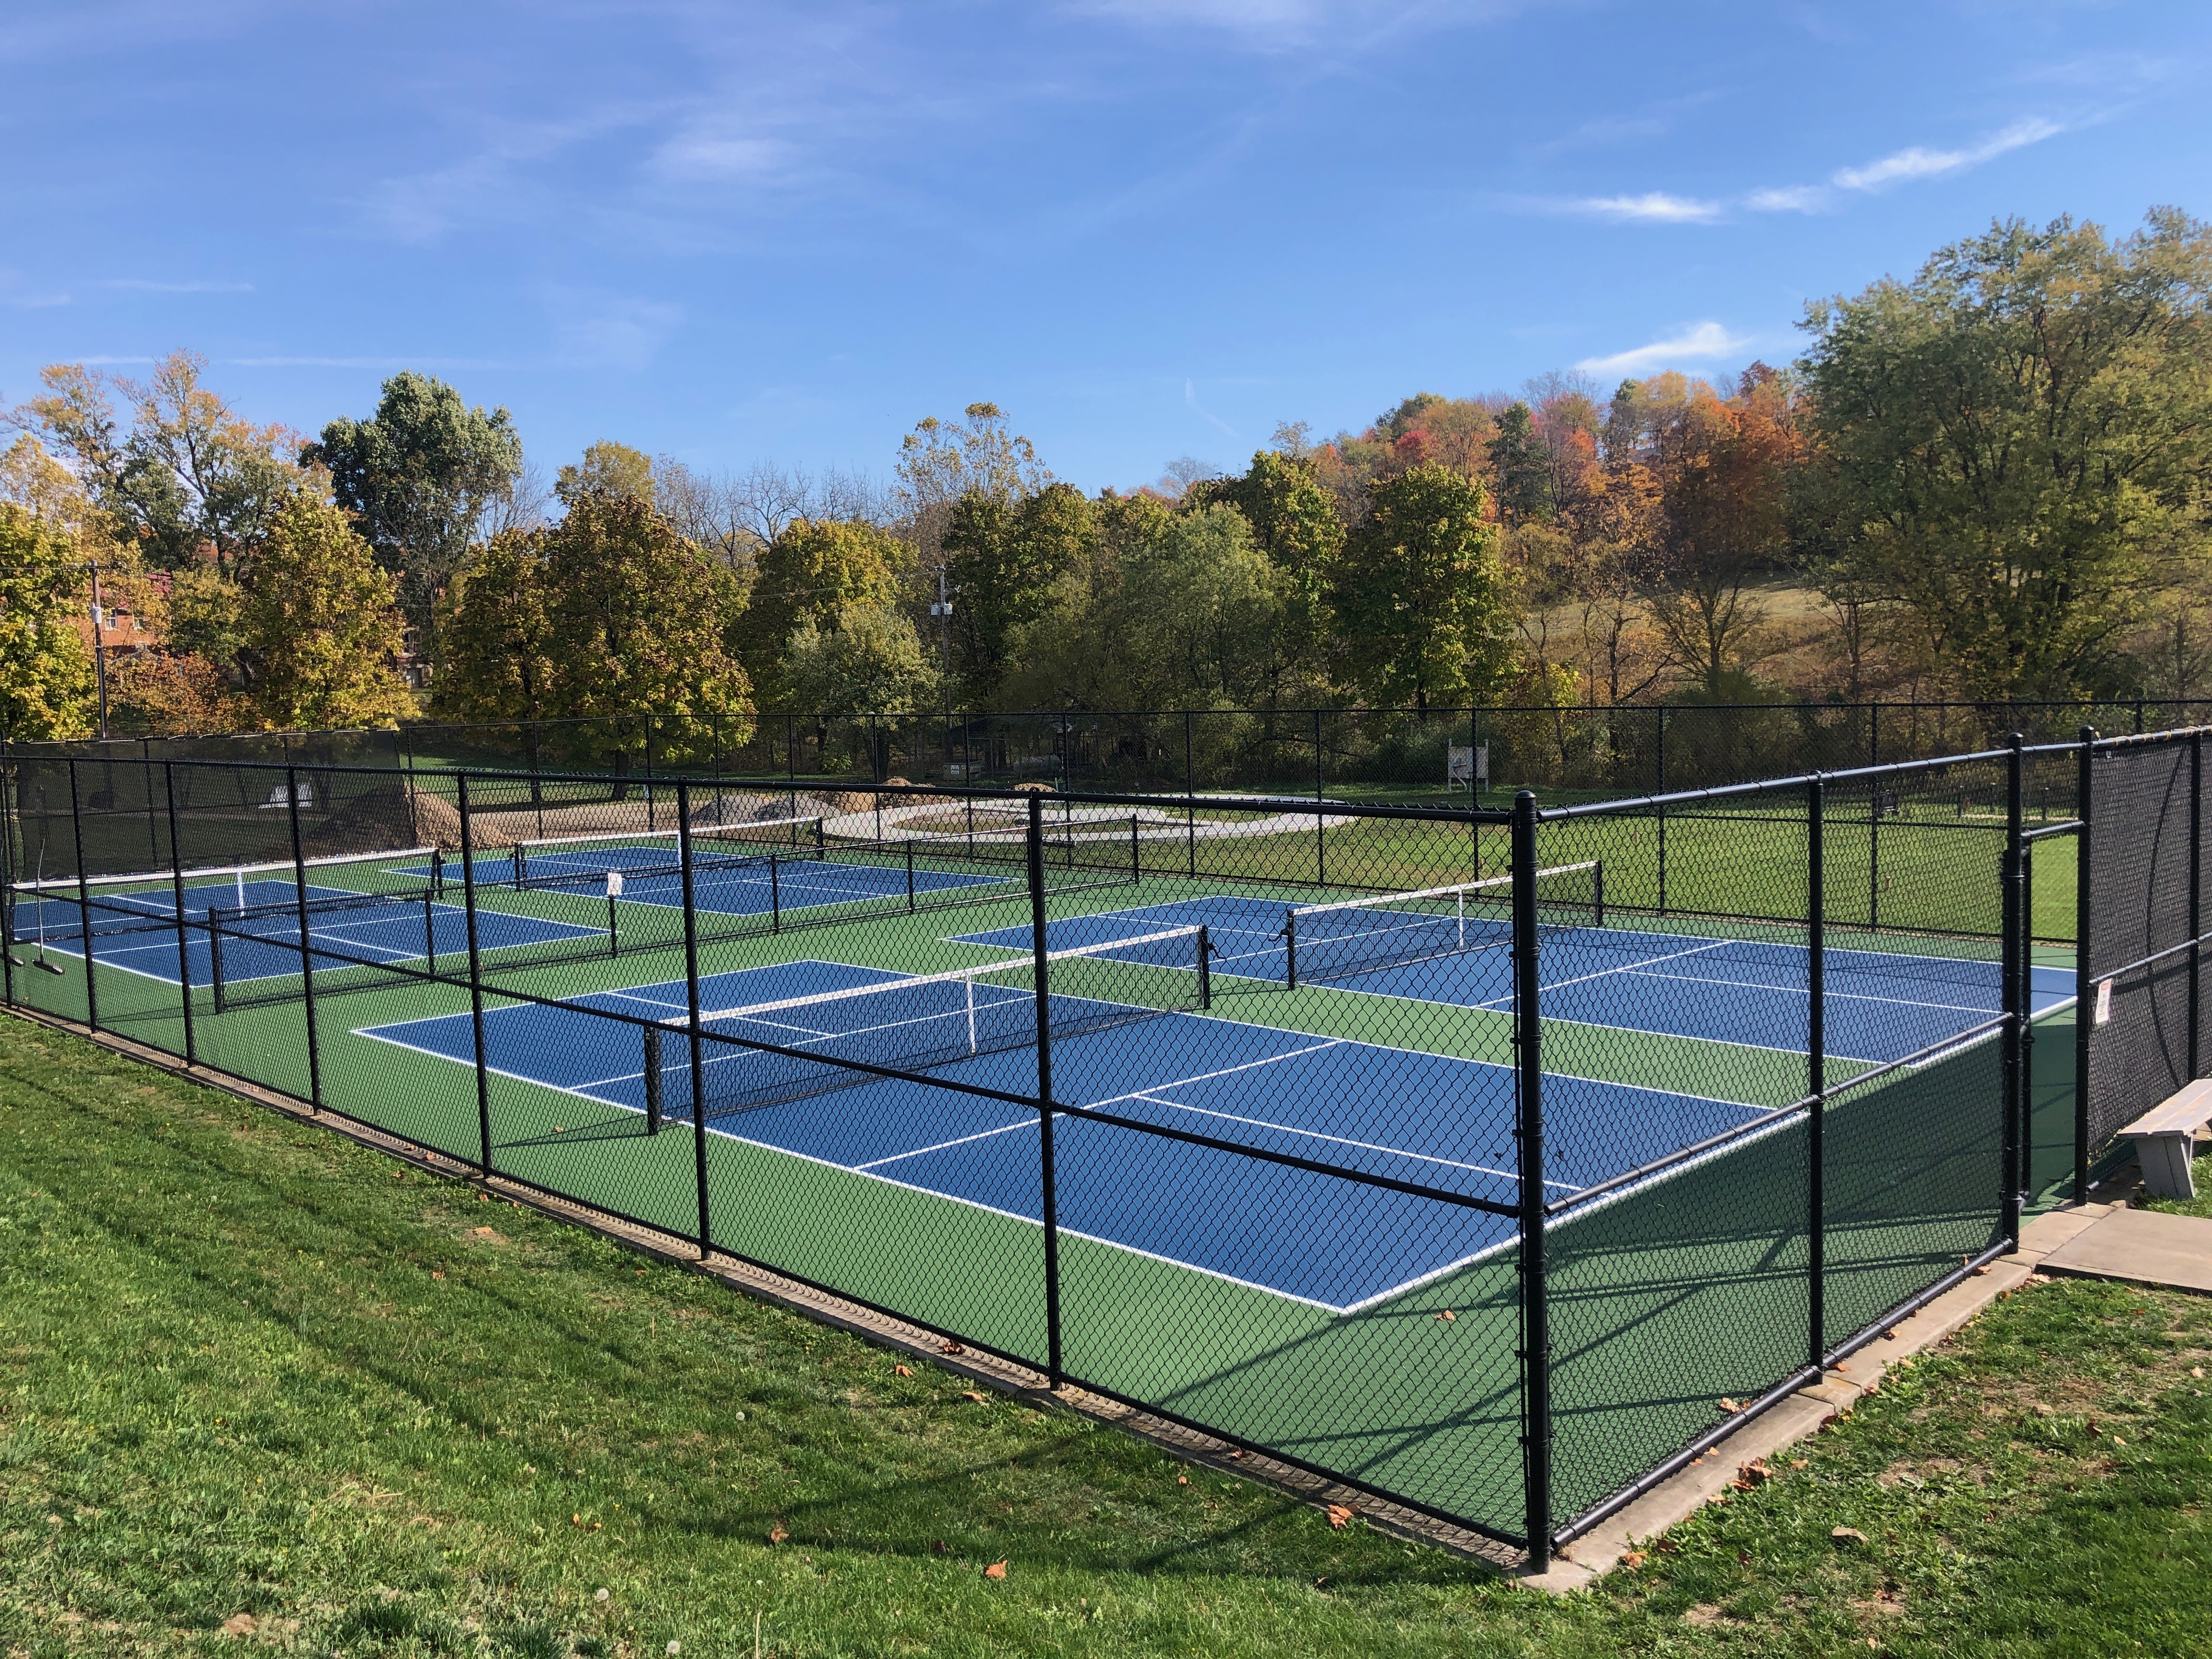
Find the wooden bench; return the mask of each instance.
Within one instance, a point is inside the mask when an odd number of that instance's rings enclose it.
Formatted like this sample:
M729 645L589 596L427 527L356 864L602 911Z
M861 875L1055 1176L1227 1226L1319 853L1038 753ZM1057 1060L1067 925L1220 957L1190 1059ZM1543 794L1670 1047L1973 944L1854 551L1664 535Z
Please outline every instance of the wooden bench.
M2193 1081L2118 1133L2134 1142L2147 1187L2158 1197L2186 1199L2195 1196L2192 1164L2197 1132L2212 1120L2212 1078Z

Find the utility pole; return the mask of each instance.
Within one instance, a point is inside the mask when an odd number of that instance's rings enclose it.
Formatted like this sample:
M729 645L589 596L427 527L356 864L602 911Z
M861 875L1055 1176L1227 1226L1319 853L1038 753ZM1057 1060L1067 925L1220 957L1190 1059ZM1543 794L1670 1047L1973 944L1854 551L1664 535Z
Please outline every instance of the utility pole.
M938 573L938 597L930 608L930 615L940 622L940 676L945 701L945 714L949 724L951 713L951 685L949 665L949 628L954 605L950 601L945 568L940 564Z

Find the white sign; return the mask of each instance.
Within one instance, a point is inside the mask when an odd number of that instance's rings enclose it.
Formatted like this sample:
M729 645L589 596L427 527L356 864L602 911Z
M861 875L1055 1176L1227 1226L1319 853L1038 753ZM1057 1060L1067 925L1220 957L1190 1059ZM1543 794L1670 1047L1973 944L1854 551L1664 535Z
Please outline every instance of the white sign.
M1489 777L1489 761L1488 746L1448 745L1448 785L1464 785L1479 781L1487 783Z
M613 899L622 896L623 890L623 879L622 872L617 870L609 870L606 874L605 888L607 898Z
M2112 1013L2113 980L2107 979L2099 982L2094 1012L2094 1024L2102 1025L2109 1022Z

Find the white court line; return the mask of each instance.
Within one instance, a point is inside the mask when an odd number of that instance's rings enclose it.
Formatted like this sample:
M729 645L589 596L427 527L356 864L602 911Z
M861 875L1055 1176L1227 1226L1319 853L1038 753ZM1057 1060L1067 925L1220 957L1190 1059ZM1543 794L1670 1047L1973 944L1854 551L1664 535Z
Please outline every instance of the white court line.
M1622 971L1636 975L1684 984L1703 985L1725 988L1758 989L1810 998L1810 988L1772 984L1762 981L1741 981L1652 972L1642 968L1632 968ZM2002 1012L1993 1008L1925 1002L1906 998L1878 996L1830 990L1825 992L1824 1001L1856 1000L1887 1006L1990 1015Z
M1518 1180L1517 1173L1427 1154L1405 1148L1383 1146L1292 1125L1210 1109L1163 1097L1159 1091L1182 1086L1178 1084L1167 1084L1139 1092L1133 1097L1178 1111L1332 1144L1469 1172ZM1576 1191L1571 1183L1547 1180L1544 1184Z

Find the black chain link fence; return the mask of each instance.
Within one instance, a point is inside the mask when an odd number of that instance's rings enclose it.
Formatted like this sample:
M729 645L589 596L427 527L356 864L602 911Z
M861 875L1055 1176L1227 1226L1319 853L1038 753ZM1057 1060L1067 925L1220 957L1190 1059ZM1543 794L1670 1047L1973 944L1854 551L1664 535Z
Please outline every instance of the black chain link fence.
M6 766L7 999L291 1094L501 1176L677 1234L1070 1382L1271 1454L1519 1547L1537 1561L2017 1237L2022 1204L2079 1177L2109 1133L2194 1073L2201 734L1998 750L1662 796L1504 811L1217 794L959 789L699 774L348 763L333 750L281 763L15 750Z

